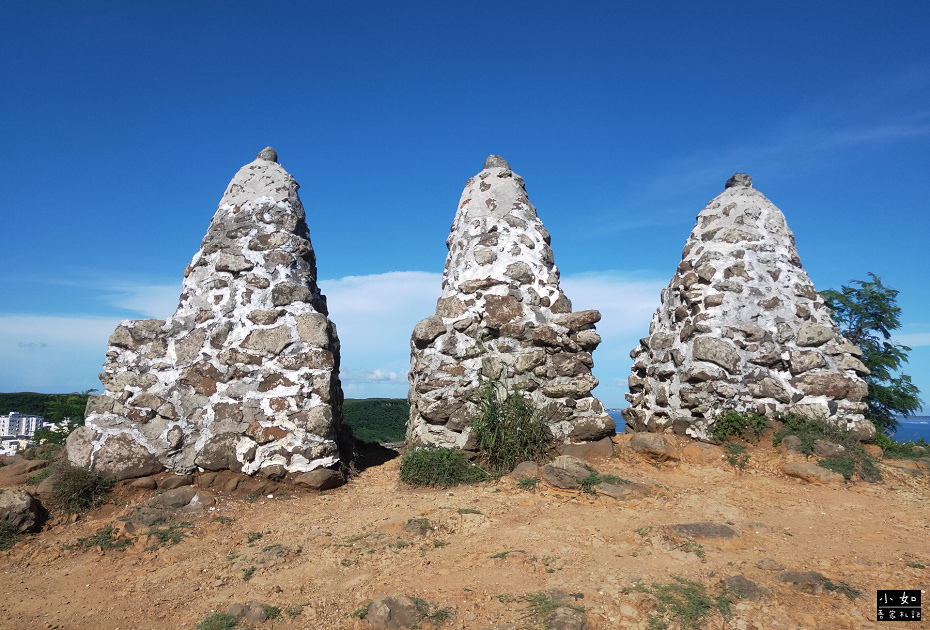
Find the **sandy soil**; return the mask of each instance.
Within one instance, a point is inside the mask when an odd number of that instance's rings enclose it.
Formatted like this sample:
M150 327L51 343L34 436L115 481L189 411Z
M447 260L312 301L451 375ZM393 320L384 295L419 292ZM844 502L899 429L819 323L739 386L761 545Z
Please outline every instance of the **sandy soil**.
M151 550L155 539L137 535L125 551L80 548L78 539L94 535L154 493L120 486L115 501L71 524L51 521L43 531L0 553L0 629L187 629L213 611L225 612L232 603L256 600L281 608L281 616L258 625L264 630L367 628L353 612L378 596L412 594L452 613L442 625L423 620L420 628L526 628L535 622L522 595L559 588L585 610L590 628L645 628L656 600L630 588L670 582L676 575L705 585L710 593L719 593L721 579L738 574L773 590L765 602L734 602L730 621L714 613L707 628L929 628L930 622L876 623L876 589L926 589L930 580L930 476L883 465L883 483L812 485L780 473L785 461L804 461L764 446L750 447L747 467L740 471L723 461L651 463L628 448L628 436L617 436L615 457L594 462L599 472L653 485L656 494L627 501L544 486L528 492L508 478L495 483L449 489L412 489L399 482L399 458L368 468L343 488L318 493L294 488L258 499L215 492L217 506L202 515L177 517L191 524L181 542ZM760 568L766 558L793 571L817 571L837 585L845 583L862 592L855 600L837 592L805 593L777 579L781 569ZM733 541L707 539L682 547L664 526L697 521L731 524L741 535ZM429 520L425 534L405 524L420 517ZM925 591L923 613L930 614Z

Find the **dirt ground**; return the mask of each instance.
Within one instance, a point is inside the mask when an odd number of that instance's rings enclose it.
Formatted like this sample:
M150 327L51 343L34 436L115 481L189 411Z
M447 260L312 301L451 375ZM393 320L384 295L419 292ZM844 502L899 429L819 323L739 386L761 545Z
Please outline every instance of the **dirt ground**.
M115 501L75 522L50 521L41 533L27 536L0 556L0 629L188 629L213 611L225 612L232 604L255 600L280 608L281 616L254 626L267 630L367 628L367 623L352 614L375 598L396 593L416 596L449 614L445 622L422 620L419 628L538 628L524 595L558 588L586 613L589 628L646 628L657 600L644 592L679 577L704 585L710 594L720 593L722 579L739 574L771 591L763 601L736 600L729 621L714 611L705 627L743 629L930 628L930 621L876 623L876 589L924 589L923 614L930 614L926 591L930 578L930 479L925 471L883 465L884 482L814 485L781 474L785 461L805 461L803 456L785 455L768 446L751 446L745 470L721 460L698 464L687 460L653 463L628 448L629 436L617 435L615 456L591 462L600 471L654 487L653 495L622 501L600 494L555 489L541 482L535 490L522 489L513 479L449 489L411 489L399 481L399 458L364 470L346 486L320 493L292 488L259 498L211 491L218 503L202 515L177 517L185 538L159 547L154 537L135 534L126 550L83 548L77 541L97 534L154 493L120 485ZM677 542L665 526L701 521L729 524L740 533L738 538ZM840 591L804 592L778 578L782 571L818 571L834 585L853 587L862 594L852 599Z

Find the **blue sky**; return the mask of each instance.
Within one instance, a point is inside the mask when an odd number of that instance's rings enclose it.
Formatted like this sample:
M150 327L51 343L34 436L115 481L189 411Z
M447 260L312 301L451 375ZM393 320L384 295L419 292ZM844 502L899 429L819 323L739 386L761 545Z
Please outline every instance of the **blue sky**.
M60 392L96 388L109 334L120 319L170 316L177 303L183 269L196 251L228 181L265 145L275 146L282 164L300 182L323 289L343 343L343 386L348 397L405 396L411 329L434 309L446 252L444 243L464 184L493 152L504 156L526 181L529 194L549 232L565 290L577 309L599 308L603 342L594 355L599 397L609 406L622 407L631 349L645 335L660 292L674 271L696 215L734 172L748 172L756 187L785 212L805 267L818 289L835 288L873 272L898 291L903 325L898 339L913 348L907 371L930 400L930 299L925 272L930 219L930 2L846 2L811 3L645 2L413 2L263 3L5 2L0 9L0 183L4 188L0 247L0 391Z

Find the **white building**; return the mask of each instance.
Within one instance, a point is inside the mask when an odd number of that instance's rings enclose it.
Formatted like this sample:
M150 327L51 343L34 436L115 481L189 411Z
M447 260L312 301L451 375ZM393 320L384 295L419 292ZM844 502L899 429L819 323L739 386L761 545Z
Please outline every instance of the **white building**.
M44 419L42 416L21 414L16 412L12 412L8 414L0 416L0 436L8 436L12 437L17 436L32 438L35 432L44 427Z

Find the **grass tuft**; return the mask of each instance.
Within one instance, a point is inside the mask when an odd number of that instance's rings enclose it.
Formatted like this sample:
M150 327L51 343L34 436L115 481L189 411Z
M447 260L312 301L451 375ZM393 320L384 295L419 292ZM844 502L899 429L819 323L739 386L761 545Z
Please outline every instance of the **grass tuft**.
M115 483L114 479L104 477L83 467L78 467L65 463L61 463L55 466L55 479L52 489L51 506L67 514L79 514L95 508L102 504L106 499Z
M463 453L458 449L439 448L430 446L412 449L405 454L401 462L400 476L402 481L414 487L426 486L447 487L483 481L488 479L488 475L479 467L465 460Z
M18 534L11 524L5 522L0 522L0 550L10 549L18 540Z
M199 620L193 630L234 630L242 627L240 624L240 619L225 613L214 613Z
M738 437L746 441L753 442L759 438L765 429L766 423L765 417L759 414L738 412L730 409L719 413L714 417L714 422L710 427L711 436L718 441L723 441L731 437Z

